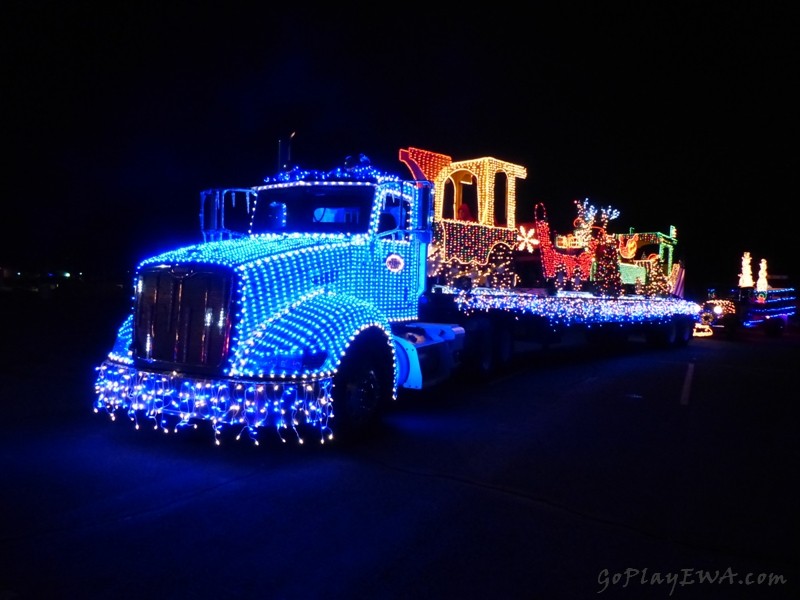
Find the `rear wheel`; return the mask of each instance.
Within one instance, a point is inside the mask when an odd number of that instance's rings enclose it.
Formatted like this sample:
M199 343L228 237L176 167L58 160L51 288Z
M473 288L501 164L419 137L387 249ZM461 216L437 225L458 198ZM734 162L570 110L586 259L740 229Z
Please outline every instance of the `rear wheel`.
M493 329L492 342L494 358L494 365L495 369L505 369L511 364L514 354L514 348L515 344L513 327L513 323L504 319L499 319L495 321Z
M679 347L685 346L690 342L693 337L694 325L694 320L687 318L678 318L675 320L676 326L676 336L674 344Z
M494 354L491 331L491 325L489 319L484 317L474 317L463 324L466 334L461 372L467 379L479 381L492 373L494 369Z
M737 317L731 315L723 318L718 322L722 325L725 339L734 340L739 337L741 325Z
M681 347L687 345L693 336L694 321L688 318L677 316L664 323L652 325L645 335L647 343L652 346L662 348Z
M645 338L648 344L653 347L662 348L670 347L675 345L678 336L677 327L675 320L669 320L668 322L659 324L651 325L645 334Z
M334 378L333 397L334 416L332 427L336 436L349 439L361 436L375 426L382 412L388 405L392 397L394 382L394 375L391 346L384 333L378 329L370 329L361 333L350 346Z
M784 321L779 318L772 318L765 321L762 326L766 335L769 337L779 337L783 335L784 329Z
M622 348L627 345L629 338L629 331L624 327L613 325L601 326L591 328L586 330L585 335L587 341L592 344L602 348Z

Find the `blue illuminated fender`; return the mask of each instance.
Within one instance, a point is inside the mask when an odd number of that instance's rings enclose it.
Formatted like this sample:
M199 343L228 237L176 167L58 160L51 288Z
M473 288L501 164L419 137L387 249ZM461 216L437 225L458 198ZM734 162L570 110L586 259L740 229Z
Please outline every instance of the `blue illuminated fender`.
M299 377L315 378L332 376L346 354L349 344L366 328L377 328L385 332L387 343L391 344L392 336L389 323L385 316L371 304L347 295L329 293L315 296L293 305L271 319L246 339L240 339L231 361L230 376L294 378ZM393 367L396 382L397 370L395 358Z
M126 317L118 331L112 348L108 355L108 358L118 363L133 364L131 350L133 326L133 314Z

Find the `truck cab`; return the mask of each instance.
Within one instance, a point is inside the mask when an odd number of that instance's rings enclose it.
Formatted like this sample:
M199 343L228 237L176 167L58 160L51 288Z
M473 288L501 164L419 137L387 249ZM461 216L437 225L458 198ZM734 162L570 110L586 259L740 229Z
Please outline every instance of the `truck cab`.
M208 190L201 194L200 218L204 241L144 259L136 268L132 312L120 328L113 348L98 370L96 411L125 412L136 423L143 417L163 429L191 427L199 421L210 421L218 433L229 426L239 426L253 437L267 425L297 433L311 428L323 439L331 435L334 399L339 430L362 429L362 421L373 419L378 407L395 398L398 386L421 387L435 372L423 378L425 348L440 349L442 340L457 340L459 329L418 323L420 299L425 290L427 249L430 240L431 182L405 181L372 168L363 156L358 164L325 172L292 169L251 188ZM238 201L248 219L224 214ZM447 359L429 360L443 376Z
M746 330L761 331L768 336L777 337L782 335L796 314L797 308L797 293L793 287L768 288L760 291L753 287L724 289L716 288L709 288L700 316L700 324L712 331L719 331L729 338L734 338Z

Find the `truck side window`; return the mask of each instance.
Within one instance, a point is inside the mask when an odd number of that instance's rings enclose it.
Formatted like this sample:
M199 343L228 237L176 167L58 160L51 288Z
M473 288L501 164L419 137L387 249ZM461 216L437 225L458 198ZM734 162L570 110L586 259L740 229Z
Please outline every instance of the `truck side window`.
M383 209L379 218L378 232L382 232L392 229L406 230L409 225L408 215L409 207L409 203L401 198L391 195L387 195L384 200ZM397 239L402 239L406 236L399 232L395 237Z
M397 223L396 219L393 214L389 212L383 211L380 215L379 220L378 231L379 233L392 230L397 228Z

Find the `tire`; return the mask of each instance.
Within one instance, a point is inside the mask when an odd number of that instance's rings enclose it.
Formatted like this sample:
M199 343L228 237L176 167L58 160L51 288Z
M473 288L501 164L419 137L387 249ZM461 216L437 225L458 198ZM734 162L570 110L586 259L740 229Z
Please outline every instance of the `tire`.
M473 382L481 382L492 375L496 369L496 359L497 355L491 322L487 317L474 317L464 324L466 335L466 344L462 372L466 379Z
M492 344L494 357L493 364L495 370L504 369L510 365L514 356L514 333L511 322L504 319L498 319L494 324L492 335Z
M731 316L730 317L726 317L720 320L722 326L725 339L730 340L738 339L741 327L738 318Z
M661 348L666 348L675 346L678 338L678 328L676 320L672 319L667 322L662 324L651 325L645 335L646 342L652 347Z
M693 336L694 321L691 319L677 316L665 323L652 326L646 333L646 340L651 346L659 348L672 348L683 347L687 345Z
M676 337L674 343L676 347L686 347L693 338L694 321L688 318L678 318L675 320L676 328Z
M762 325L764 332L767 337L782 337L784 330L784 323L782 319L778 318L773 318L765 321Z
M612 325L607 327L599 326L586 329L585 334L587 342L600 348L615 349L625 347L629 340L629 331L624 327L620 327Z
M333 389L333 417L331 426L335 437L350 440L361 437L375 427L382 413L388 406L393 396L394 380L394 372L391 348L385 334L380 329L370 329L361 333L351 344L334 378Z

